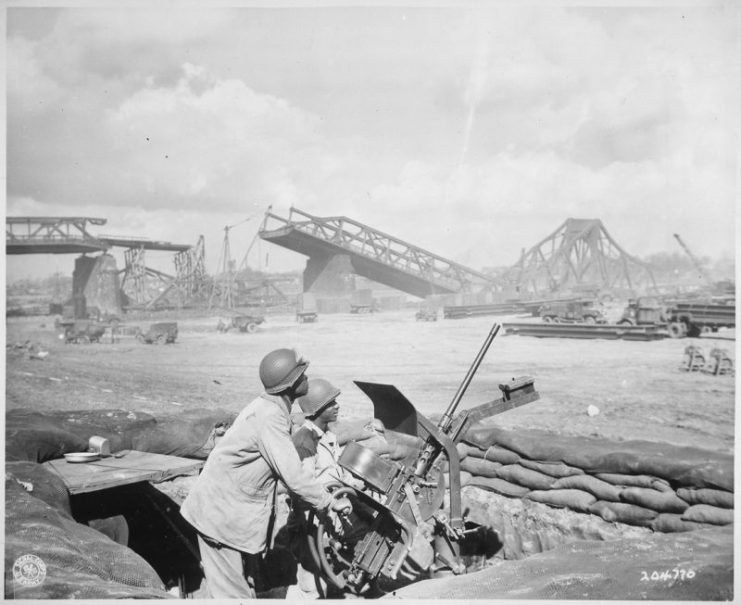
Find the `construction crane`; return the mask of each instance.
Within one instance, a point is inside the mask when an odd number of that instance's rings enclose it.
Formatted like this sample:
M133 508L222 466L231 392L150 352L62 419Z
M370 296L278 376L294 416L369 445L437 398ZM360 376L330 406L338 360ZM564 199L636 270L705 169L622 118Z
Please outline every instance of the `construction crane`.
M234 282L235 278L234 263L231 257L229 234L230 230L251 220L254 215L232 225L228 225L224 227L224 238L220 257L216 275L214 277L211 294L209 301L209 309L214 306L214 301L218 298L220 307L224 309L232 309L234 306Z
M697 271L698 271L699 277L703 280L706 285L711 285L712 281L710 277L699 261L690 250L677 233L672 234L689 257Z

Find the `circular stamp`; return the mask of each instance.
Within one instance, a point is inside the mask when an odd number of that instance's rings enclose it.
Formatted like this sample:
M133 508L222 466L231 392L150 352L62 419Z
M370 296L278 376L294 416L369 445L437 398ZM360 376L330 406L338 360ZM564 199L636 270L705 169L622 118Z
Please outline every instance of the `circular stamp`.
M46 566L42 559L35 555L31 554L27 554L22 556L15 560L12 570L15 580L20 584L24 586L38 586L43 582L46 576Z

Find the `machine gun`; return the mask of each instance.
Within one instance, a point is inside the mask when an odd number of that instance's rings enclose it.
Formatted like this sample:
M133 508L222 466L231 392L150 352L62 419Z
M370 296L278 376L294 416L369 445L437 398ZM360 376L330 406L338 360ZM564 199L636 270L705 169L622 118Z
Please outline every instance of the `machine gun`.
M365 527L359 540L357 528L349 527L347 521L333 523L320 518L314 535L309 536L309 549L326 579L339 589L356 594L384 589L380 585L388 586L420 578L425 574L465 573L460 553L460 543L471 530L466 529L461 502L460 457L456 446L470 425L486 417L506 411L539 399L532 378L522 377L500 387L503 397L455 415L458 405L501 326L495 323L448 407L436 425L419 412L394 386L356 381L357 386L373 401L375 417L382 421L386 429L413 436L421 446L401 461L390 460L355 442L346 444L338 463L363 484L360 489L347 484L336 484L333 498L348 497L354 500L354 514ZM449 506L443 507L446 488L445 467L447 461L449 482Z

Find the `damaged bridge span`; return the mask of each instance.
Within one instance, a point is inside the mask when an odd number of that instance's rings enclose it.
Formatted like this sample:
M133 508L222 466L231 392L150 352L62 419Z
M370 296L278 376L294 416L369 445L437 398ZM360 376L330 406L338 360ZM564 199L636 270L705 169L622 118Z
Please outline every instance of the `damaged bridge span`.
M338 257L346 257L353 272L360 276L422 298L432 294L445 294L480 291L501 291L504 285L492 277L459 264L344 216L332 217L317 217L296 208L291 208L287 219L267 211L259 233L262 239L309 257L304 274L304 290L308 291L320 275Z

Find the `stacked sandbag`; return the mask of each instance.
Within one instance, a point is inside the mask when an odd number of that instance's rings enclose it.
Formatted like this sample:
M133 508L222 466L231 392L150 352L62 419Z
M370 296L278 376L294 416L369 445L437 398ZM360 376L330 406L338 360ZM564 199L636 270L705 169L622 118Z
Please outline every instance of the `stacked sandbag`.
M541 431L526 431L477 426L469 430L464 437L469 453L461 466L474 474L467 484L506 496L524 498L552 506L597 515L606 521L646 527L663 532L688 531L704 527L731 524L733 520L733 456L693 448L641 441L611 442L607 440L554 435Z
M12 409L6 414L6 459L42 462L62 457L66 453L87 450L90 437L97 436L109 440L111 452L126 450L136 450L152 453L205 459L219 437L233 421L237 414L221 410L196 409L180 411L176 414L163 414L156 417L148 413L115 409L68 411L56 411L43 413Z
M698 528L731 524L733 520L733 456L697 449L643 441L614 442L605 439L561 436L541 431L510 430L497 427L476 425L467 431L458 447L462 486L475 487L512 498L523 498L550 506L599 516L606 521L647 528L662 532L690 531ZM368 420L337 424L340 445L354 441L385 457L399 461L417 454L422 443L420 438L372 426Z
M54 475L39 465L34 469L25 468L29 463L10 464L6 471L5 494L5 597L19 599L66 599L165 598L169 596L159 576L145 560L128 548L119 544L92 528L75 522L67 510L69 503L54 486ZM30 583L14 565L28 555L42 562L45 568L43 577L37 574Z

